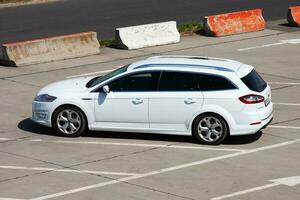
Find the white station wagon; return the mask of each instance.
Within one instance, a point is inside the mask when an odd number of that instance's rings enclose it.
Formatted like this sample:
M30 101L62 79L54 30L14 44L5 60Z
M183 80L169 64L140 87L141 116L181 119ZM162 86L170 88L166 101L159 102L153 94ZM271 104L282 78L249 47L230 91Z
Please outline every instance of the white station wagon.
M200 142L206 144L219 144L229 135L237 135L254 134L269 124L273 117L273 106L271 100L271 91L269 86L258 74L253 67L236 61L225 59L194 56L156 56L124 66L104 76L74 78L50 84L39 91L33 102L33 111L32 121L54 128L58 134L65 136L79 136L87 129L91 130L173 134L192 135Z

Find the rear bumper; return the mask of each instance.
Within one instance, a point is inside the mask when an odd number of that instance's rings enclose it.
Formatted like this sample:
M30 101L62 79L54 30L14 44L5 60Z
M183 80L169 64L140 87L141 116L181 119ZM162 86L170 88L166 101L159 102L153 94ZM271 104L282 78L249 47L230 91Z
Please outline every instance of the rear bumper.
M260 129L265 129L273 120L273 115L272 113L272 118Z
M248 135L257 133L260 130L265 128L272 122L273 118L273 113L272 113L265 119L263 121L262 119L260 124L250 125L241 125L237 126L233 129L231 130L230 135Z

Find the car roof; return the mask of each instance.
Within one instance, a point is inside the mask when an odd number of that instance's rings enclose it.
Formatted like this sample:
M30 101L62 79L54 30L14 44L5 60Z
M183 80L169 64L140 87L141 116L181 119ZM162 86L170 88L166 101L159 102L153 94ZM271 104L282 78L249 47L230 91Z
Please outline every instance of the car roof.
M156 56L148 58L144 60L133 63L129 65L127 71L133 71L139 69L151 68L158 69L169 69L178 68L183 69L188 71L190 70L195 71L199 70L204 71L202 70L216 71L233 72L237 72L243 63L236 61L227 59L219 58L208 57L194 56L187 56L170 55L166 56Z

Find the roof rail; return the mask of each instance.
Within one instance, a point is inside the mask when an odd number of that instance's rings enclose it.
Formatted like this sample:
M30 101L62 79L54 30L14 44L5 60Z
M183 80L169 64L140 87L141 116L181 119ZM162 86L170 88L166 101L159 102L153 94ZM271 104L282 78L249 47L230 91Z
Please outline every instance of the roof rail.
M196 64L184 64L168 63L155 63L151 64L151 63L149 64L145 64L137 66L136 66L132 69L138 69L152 67L159 67L163 66L166 67L183 66L191 68L204 68L208 69L221 71L234 72L234 70L223 67L217 66L204 65Z
M152 59L167 58L165 59L171 58L169 59L175 58L190 59L194 59L211 60L217 61L234 62L238 62L238 61L222 58L211 57L201 56L189 56L173 55L164 55L160 56L154 56L147 59Z

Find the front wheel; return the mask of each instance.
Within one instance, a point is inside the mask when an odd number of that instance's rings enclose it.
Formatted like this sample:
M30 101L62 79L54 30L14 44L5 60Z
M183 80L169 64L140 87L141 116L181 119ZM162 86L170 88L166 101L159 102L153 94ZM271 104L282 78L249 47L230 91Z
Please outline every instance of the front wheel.
M80 135L85 131L86 127L86 120L82 111L77 108L73 106L63 106L56 110L53 117L52 122L54 128L59 135L69 137L75 137Z
M228 130L227 125L224 119L218 115L213 113L207 113L197 117L194 124L193 125L193 135L199 142L203 144L207 144L216 145L222 143L224 139L225 139L228 133Z

